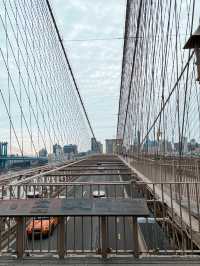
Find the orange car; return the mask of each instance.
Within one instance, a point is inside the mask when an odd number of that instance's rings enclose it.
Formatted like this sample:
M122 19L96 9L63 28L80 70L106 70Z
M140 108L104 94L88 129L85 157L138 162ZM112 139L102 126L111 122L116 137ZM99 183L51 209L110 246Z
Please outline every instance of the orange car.
M26 229L27 235L27 236L31 238L33 235L34 237L41 236L46 236L51 235L54 229L57 224L57 218L50 217L52 218L46 217L36 217L36 218L31 220Z

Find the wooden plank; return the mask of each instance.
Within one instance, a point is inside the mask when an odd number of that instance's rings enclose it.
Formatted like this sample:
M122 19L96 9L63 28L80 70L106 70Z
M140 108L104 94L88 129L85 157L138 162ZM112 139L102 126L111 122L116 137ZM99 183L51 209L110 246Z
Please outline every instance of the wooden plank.
M3 217L39 216L124 216L145 217L149 216L149 212L146 201L145 199L115 199L111 198L99 199L83 199L85 198L77 199L66 199L52 198L50 199L30 199L26 200L22 199L16 200L2 200L0 206L0 216Z

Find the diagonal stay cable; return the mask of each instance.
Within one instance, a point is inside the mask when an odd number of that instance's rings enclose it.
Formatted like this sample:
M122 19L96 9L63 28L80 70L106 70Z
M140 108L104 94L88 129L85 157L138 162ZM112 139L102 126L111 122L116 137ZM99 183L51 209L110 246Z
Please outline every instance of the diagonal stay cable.
M130 99L131 90L132 86L130 85L132 85L132 81L134 70L136 54L138 41L140 21L142 10L142 6L143 0L140 0L139 10L137 20L137 22L136 37L135 44L133 58L132 68L130 81L128 94L128 98L126 108L125 121L123 127L123 133L122 138L124 141L124 137L126 125L128 112L129 105Z
M117 129L116 136L118 139L119 135L120 120L121 106L122 102L121 102L123 90L122 88L123 86L123 81L125 65L126 53L126 48L127 42L126 42L128 35L128 19L130 15L130 2L131 1L127 0L126 7L125 23L124 28L124 36L123 53L122 63L121 72L121 78L120 93L118 105L118 114Z
M171 91L168 96L166 100L163 104L163 105L158 114L153 123L149 129L147 133L143 139L141 143L142 146L144 142L147 137L155 125L157 121L161 115L167 104L176 88L180 80L188 66L190 61L192 58L194 54L194 51L193 51L188 59L188 60L179 76Z
M46 0L47 6L51 16L58 38L59 41L65 58L71 75L74 85L76 90L82 107L91 132L97 146L100 150L100 147L99 147L91 124L86 110L81 96L79 90L78 86L75 79L72 69L67 56L63 42L61 38L60 33L58 29L57 25L49 0Z

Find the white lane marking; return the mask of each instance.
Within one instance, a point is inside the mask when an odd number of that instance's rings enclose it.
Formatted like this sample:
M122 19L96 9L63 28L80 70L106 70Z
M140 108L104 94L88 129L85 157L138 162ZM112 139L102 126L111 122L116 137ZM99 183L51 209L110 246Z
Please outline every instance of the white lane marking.
M121 238L121 236L119 232L118 234L118 240L122 239Z
M128 195L126 190L124 186L124 190L125 198L128 198ZM123 182L123 180L120 174L118 175L120 180L121 181ZM119 172L119 171L118 170L118 172Z

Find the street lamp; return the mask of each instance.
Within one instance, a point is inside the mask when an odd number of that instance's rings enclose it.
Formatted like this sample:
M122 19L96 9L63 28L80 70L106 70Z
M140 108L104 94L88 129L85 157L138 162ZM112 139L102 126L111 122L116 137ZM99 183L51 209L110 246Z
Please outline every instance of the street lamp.
M184 47L184 49L194 49L194 50L196 57L197 73L197 80L200 84L200 24L198 28L193 34L192 34L186 43Z

